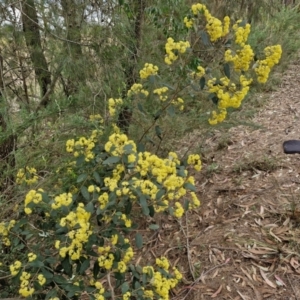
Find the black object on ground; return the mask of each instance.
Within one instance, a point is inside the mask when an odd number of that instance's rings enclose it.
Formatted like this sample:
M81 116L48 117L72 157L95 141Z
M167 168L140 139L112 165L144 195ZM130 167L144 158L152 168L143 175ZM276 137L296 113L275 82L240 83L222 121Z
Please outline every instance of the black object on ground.
M288 140L283 143L283 147L284 153L289 154L291 154L300 153L300 140Z

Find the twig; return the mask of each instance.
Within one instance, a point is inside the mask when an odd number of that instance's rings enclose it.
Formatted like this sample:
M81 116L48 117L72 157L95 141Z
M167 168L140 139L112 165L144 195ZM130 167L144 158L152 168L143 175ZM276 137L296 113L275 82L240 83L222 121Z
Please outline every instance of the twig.
M110 272L107 276L108 282L111 292L111 299L114 300L115 300L115 297L114 290L111 283Z

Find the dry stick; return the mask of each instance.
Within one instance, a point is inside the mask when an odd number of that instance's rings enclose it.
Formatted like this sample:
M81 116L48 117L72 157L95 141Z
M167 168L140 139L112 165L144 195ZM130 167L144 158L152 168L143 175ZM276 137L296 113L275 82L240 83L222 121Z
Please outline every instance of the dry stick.
M111 299L114 300L115 300L115 297L114 290L111 283L110 273L108 273L107 280L108 278L108 282L111 292Z
M195 281L194 270L191 263L190 251L189 242L188 226L187 217L188 212L185 213L186 223L186 233L184 230L182 225L180 221L178 221L182 231L186 239L186 243L187 253L188 261L191 275L192 275L194 281Z

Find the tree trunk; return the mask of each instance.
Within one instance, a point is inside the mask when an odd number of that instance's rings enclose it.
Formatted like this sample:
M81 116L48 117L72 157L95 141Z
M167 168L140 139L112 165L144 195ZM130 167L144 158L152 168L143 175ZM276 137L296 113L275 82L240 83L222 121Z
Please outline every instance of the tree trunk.
M136 16L134 24L134 34L132 43L133 47L131 50L132 54L130 58L130 61L125 71L126 88L123 92L123 97L127 97L127 92L136 81L137 81L138 77L136 68L140 49L141 37L142 22L143 22L146 0L136 0L136 6L135 13L136 11ZM132 112L128 106L125 106L122 110L119 115L117 124L124 133L128 135L129 127L131 122L132 116Z
M81 26L84 9L81 5L81 7L75 4L73 0L61 0L61 4L63 9L63 13L65 25L67 31L65 44L66 50L66 55L71 59L71 63L68 64L65 78L62 79L66 96L69 96L77 93L79 84L85 82L84 70L80 66L79 60L83 61L83 55L81 45Z
M0 140L0 192L4 192L9 185L14 181L14 177L11 172L11 168L15 166L15 157L14 153L16 142L16 138L13 134L7 135L7 125L5 117L3 113L4 112L0 112L0 126L3 139L2 137ZM0 49L0 107L4 107L4 92L3 71L3 58L1 54L1 47Z
M48 69L48 65L42 49L37 13L35 5L34 0L25 0L21 1L22 5L22 14L23 32L24 30L26 44L29 50L30 56L34 69L37 80L39 83L41 90L42 97L44 97L47 92L47 90L51 83L51 75ZM44 106L48 105L49 99L46 100L48 101L44 101Z

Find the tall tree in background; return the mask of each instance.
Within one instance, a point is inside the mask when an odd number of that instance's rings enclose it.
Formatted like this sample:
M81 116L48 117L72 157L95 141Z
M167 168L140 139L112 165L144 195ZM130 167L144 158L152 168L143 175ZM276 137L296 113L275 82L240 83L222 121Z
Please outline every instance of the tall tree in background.
M78 68L78 62L84 61L83 56L81 45L81 29L84 17L84 13L85 7L84 1L61 0L62 12L64 19L64 24L66 32L65 45L65 54L68 60L65 81L63 78L64 90L66 97L75 94L78 90L79 84L84 83L85 80L84 71L82 68Z
M133 1L133 20L130 21L133 23L131 35L131 43L129 46L129 59L125 68L125 88L123 92L123 99L128 95L126 93L137 80L138 78L137 70L138 60L141 45L142 35L142 22L143 22L146 5L146 0L140 0L136 1ZM119 115L118 121L118 125L127 135L132 117L132 112L128 106L125 106Z
M21 2L22 12L22 21L26 44L28 48L33 67L34 67L35 74L40 86L42 96L46 96L47 90L51 83L51 75L48 69L48 65L42 49L40 30L37 13L34 0L25 0ZM44 101L45 107L48 103L48 101Z

